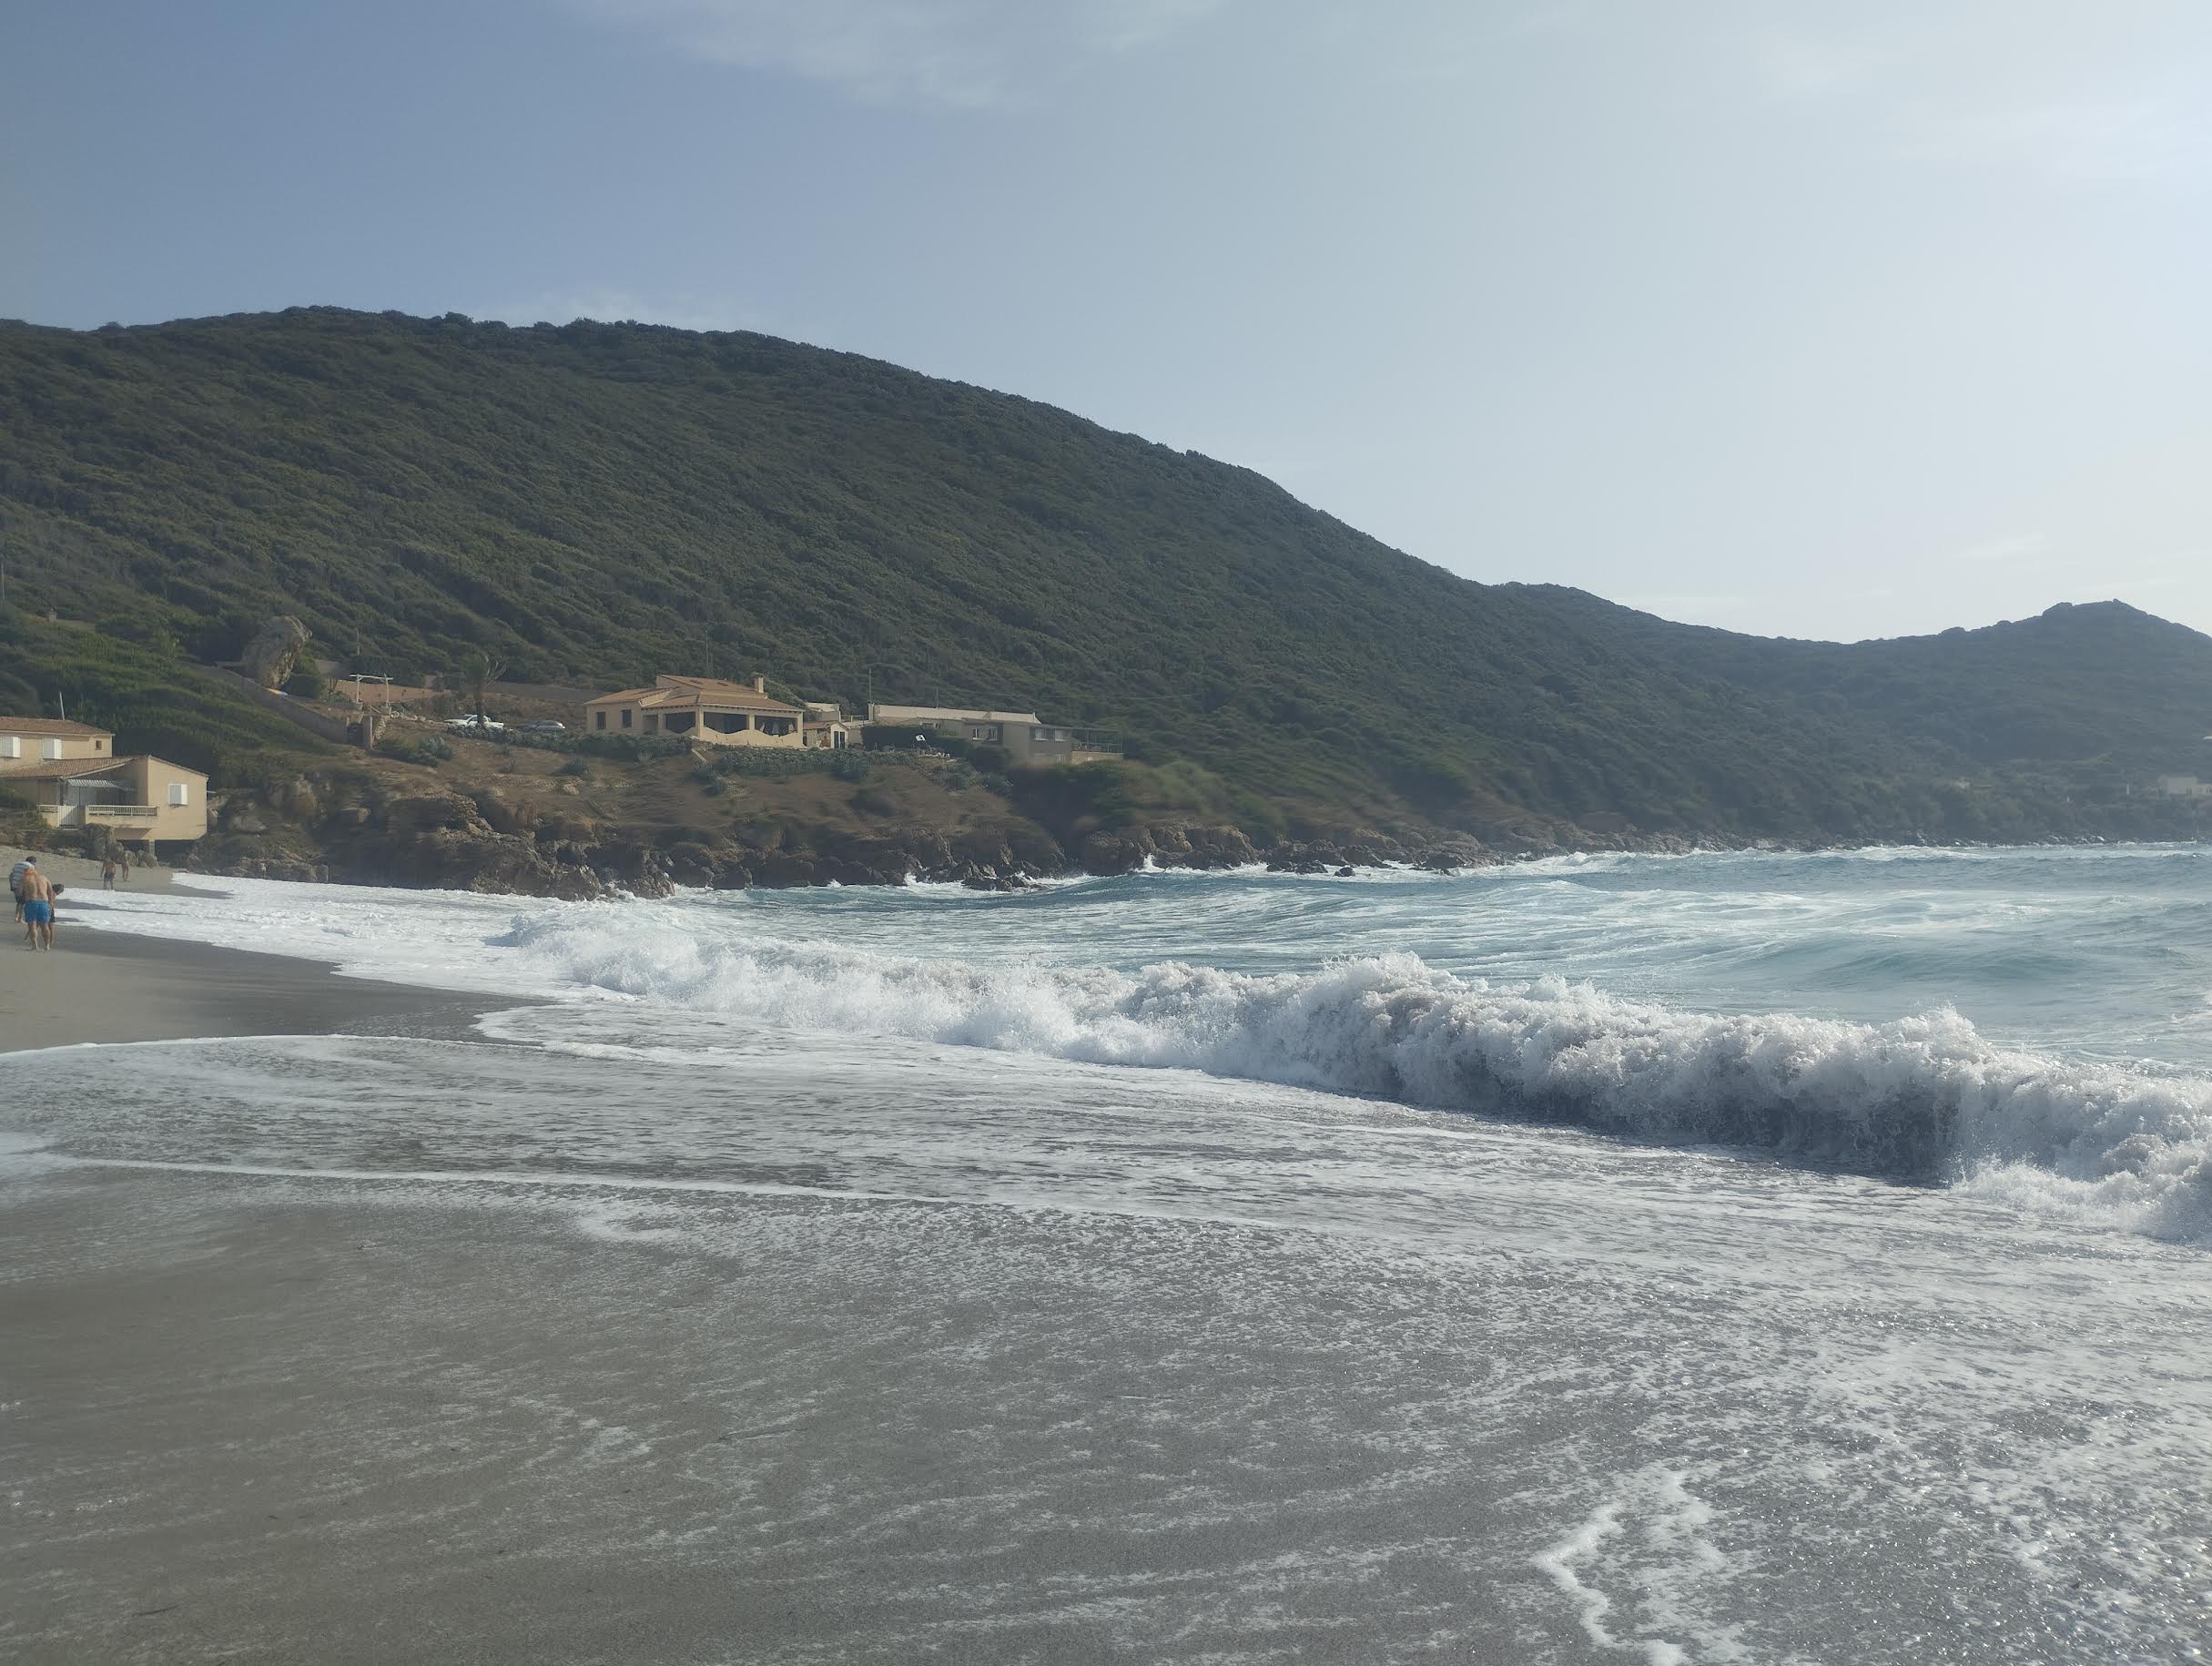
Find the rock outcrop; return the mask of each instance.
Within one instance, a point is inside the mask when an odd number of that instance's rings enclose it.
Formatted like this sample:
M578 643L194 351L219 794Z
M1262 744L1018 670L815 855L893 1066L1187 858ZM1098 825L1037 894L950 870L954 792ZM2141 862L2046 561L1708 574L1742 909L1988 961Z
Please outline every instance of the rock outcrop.
M240 659L244 672L265 688L279 689L289 678L310 636L301 620L288 615L272 617L251 637Z

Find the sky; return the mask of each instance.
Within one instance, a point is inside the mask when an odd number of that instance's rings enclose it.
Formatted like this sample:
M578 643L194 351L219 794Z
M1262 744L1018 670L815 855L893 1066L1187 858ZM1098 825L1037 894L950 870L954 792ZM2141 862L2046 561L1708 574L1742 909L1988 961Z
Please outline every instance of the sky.
M583 316L768 331L1051 402L1108 425L1252 468L1395 547L1476 579L1568 583L1667 616L1757 633L1851 640L1978 625L2111 596L2212 632L2212 7L2200 0L0 0L0 315L79 328L315 303L532 321Z

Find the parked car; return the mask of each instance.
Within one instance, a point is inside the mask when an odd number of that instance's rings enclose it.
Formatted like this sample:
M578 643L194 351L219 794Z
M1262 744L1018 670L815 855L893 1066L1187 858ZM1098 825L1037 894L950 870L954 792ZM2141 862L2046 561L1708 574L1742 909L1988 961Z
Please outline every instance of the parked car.
M519 726L521 732L537 734L557 734L565 732L565 725L559 720L541 719L527 721Z
M480 719L474 714L447 720L447 726L451 729L481 733L503 731L506 726L503 723L487 718Z

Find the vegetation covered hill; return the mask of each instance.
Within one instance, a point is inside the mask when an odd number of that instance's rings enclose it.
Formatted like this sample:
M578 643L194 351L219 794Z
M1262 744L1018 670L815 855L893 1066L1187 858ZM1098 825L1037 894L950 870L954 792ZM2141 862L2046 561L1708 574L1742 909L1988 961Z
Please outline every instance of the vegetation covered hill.
M82 332L0 324L0 500L13 603L83 620L156 657L224 659L273 611L307 620L323 654L410 680L488 650L515 679L631 685L663 670L768 675L804 696L1012 706L1116 732L1138 758L1202 766L1255 833L1293 822L1416 820L1477 830L1527 816L1659 831L1840 838L2063 831L2066 799L2159 769L2202 769L2212 714L2212 640L2116 604L1988 630L1855 646L1771 642L1667 624L1568 590L1473 584L1381 545L1245 471L1112 432L1043 405L766 337L591 323L531 328L315 309ZM17 631L14 676L34 682L36 635Z

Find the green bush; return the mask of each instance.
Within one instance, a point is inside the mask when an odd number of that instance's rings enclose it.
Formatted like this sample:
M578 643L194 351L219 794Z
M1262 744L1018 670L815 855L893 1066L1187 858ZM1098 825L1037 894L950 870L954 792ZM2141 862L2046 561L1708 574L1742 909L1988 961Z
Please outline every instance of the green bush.
M689 743L675 736L615 733L531 734L510 727L492 734L489 738L502 746L626 762L650 761L681 755L689 750ZM555 773L582 773L563 768Z
M740 747L717 748L692 771L693 778L704 783L733 775L759 778L790 778L805 775L826 774L843 781L859 781L869 772L867 760L847 752L817 748Z
M381 755L404 762L429 767L452 757L453 748L441 736L428 736L416 738L388 736L379 740L376 750Z
M937 738L926 728L904 725L868 724L862 727L863 745L870 752L892 753L911 752L936 744Z

